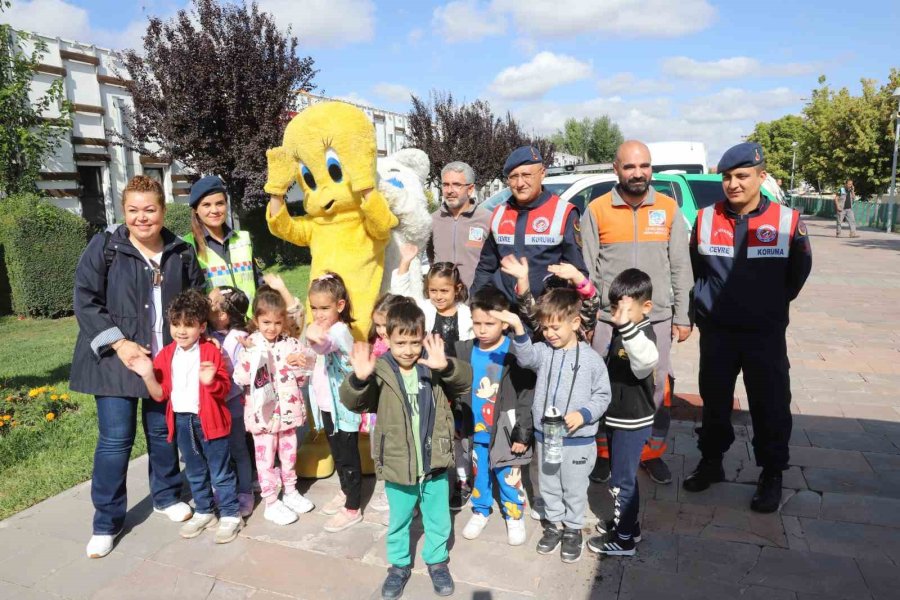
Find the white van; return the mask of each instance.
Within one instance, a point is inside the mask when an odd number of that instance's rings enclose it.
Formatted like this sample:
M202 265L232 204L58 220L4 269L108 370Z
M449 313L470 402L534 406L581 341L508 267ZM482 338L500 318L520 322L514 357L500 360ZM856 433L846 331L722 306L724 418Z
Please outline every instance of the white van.
M707 152L704 144L700 142L688 142L659 142L646 144L650 151L653 172L679 172L689 174L708 174L707 161Z

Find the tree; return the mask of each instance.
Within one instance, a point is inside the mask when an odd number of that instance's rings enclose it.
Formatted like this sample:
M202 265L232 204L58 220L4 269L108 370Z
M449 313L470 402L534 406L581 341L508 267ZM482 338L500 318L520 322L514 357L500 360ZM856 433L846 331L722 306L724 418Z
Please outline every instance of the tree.
M785 186L789 185L792 163L794 156L793 142L800 144L804 137L804 123L803 118L797 115L787 115L773 121L757 123L747 140L760 143L764 151L769 175L782 180ZM798 149L796 166L800 164L803 158Z
M618 125L606 114L598 118L585 118L581 120L570 118L566 120L562 130L558 130L551 138L555 145L560 149L571 154L581 157L584 162L610 162L614 159L617 148L623 142L624 138Z
M47 46L43 41L24 32L16 32L8 24L0 24L0 197L37 190L37 183L44 158L51 154L71 126L70 115L71 107L65 99L65 91L62 78L55 78L45 93L38 97L33 97L30 93L35 72L47 50ZM8 0L0 0L0 13L11 5ZM26 46L30 42L30 51Z
M824 76L819 79L820 88L814 90L804 109L804 132L798 154L798 169L806 180L817 183L819 187L835 188L848 179L854 180L856 192L863 196L884 193L889 183L894 136L892 115L896 113L896 100L891 97L893 90L900 85L900 69L894 68L890 73L887 83L879 88L874 80L862 79L862 95L853 97L846 88L835 91L828 86ZM805 160L800 161L801 153Z
M313 89L312 81L316 73L312 57L297 57L298 40L288 31L283 35L271 14L260 12L257 3L236 5L219 3L215 0L192 0L192 11L180 10L174 18L167 22L151 17L143 40L144 56L133 50L125 51L124 64L130 79L126 85L133 98L134 109L126 118L130 135L119 140L124 144L143 153L176 159L199 173L219 175L225 181L237 208L248 208L265 202L266 150L281 144L281 137L296 91Z
M545 164L551 164L553 159L553 146L548 141L538 137L525 135L519 124L508 112L502 117L495 115L487 101L476 100L469 104L456 102L451 93L433 91L427 101L412 95L412 108L409 114L409 145L423 150L429 157L431 164L429 183L436 184L440 182L440 171L445 164L454 161L462 161L472 166L479 187L495 179L502 178L502 167L510 152L520 145L534 144L542 154Z

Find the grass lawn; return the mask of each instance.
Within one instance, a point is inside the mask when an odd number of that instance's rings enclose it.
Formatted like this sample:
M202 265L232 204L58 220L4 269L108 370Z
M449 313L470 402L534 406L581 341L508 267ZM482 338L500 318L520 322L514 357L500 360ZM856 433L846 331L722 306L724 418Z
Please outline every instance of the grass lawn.
M97 435L95 402L92 396L68 392L79 407L77 411L63 414L57 419L35 428L18 427L0 437L0 520L90 478ZM0 393L7 389L32 388L47 385L54 387L60 394L68 391L68 380L72 354L78 329L74 317L52 320L18 320L14 317L0 317ZM274 267L269 271L281 274L292 293L305 299L309 276L309 266L301 266L288 269ZM139 456L145 452L145 442L140 426L131 458Z

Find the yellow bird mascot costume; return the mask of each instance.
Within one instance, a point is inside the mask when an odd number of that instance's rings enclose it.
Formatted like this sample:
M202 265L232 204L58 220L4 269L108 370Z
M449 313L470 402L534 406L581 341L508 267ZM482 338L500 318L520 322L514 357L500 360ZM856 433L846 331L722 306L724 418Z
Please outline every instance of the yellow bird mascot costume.
M270 231L275 236L297 245L310 247L312 259L310 278L316 278L328 269L340 274L346 283L353 306L353 335L358 340L367 340L373 307L382 283L385 251L392 230L398 223L385 198L376 188L376 143L374 127L363 111L349 104L340 102L321 102L308 107L293 118L286 128L282 146L267 151L268 175L265 191L272 196L266 215ZM296 179L304 194L305 217L291 218L283 202L284 195Z

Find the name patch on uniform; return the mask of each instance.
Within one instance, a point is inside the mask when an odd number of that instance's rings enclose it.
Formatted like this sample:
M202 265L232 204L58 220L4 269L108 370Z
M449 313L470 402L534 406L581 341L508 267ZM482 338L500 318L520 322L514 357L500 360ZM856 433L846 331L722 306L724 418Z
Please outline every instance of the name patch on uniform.
M550 221L545 217L538 217L533 221L532 226L535 232L540 233L547 231L550 225Z
M734 257L734 246L716 245L701 245L697 247L701 255L702 254L719 256Z
M505 244L510 245L514 244L514 235L502 234L496 234L495 237L497 244Z
M664 226L666 223L666 210L650 210L648 216L648 222L650 226Z
M756 231L756 236L759 241L765 243L771 243L776 239L777 235L777 231L775 227L769 224L762 224Z
M784 248L777 247L748 247L748 258L786 257L788 255Z
M468 241L475 242L483 242L485 237L485 230L481 227L470 227L468 237Z
M532 245L548 245L553 246L561 244L564 236L552 235L525 235L525 243Z

